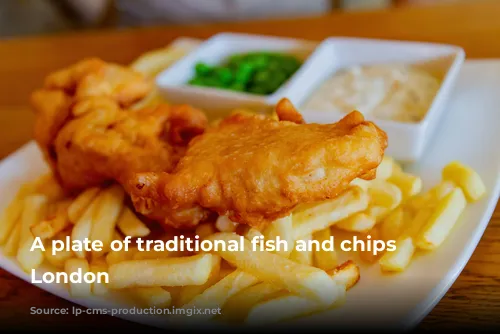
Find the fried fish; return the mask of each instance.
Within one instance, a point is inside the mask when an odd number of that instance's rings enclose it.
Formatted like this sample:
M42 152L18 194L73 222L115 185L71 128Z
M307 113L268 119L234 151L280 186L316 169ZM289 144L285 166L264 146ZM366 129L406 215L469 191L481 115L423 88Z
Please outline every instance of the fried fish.
M347 188L352 180L359 177L367 179L373 178L387 146L387 135L371 122L365 121L361 113L354 111L335 124L305 124L288 101L281 101L277 108L277 114L280 120L274 120L262 115L237 114L230 116L191 141L185 154L171 173L163 172L137 173L126 185L138 212L163 220L165 224L178 228L192 228L210 212L228 216L232 221L261 228L276 219L288 215L298 204L316 202L336 197Z

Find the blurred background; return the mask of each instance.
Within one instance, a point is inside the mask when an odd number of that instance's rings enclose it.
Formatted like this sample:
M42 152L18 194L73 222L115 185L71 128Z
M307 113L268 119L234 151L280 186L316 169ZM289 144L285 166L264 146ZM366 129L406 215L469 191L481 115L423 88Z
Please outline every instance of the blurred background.
M476 0L0 0L0 38L5 38L49 34L86 29L108 29L137 26L167 24L185 24L209 22L246 20L276 17L287 17L324 14L334 11L370 10L404 6L422 6L430 4L471 1Z

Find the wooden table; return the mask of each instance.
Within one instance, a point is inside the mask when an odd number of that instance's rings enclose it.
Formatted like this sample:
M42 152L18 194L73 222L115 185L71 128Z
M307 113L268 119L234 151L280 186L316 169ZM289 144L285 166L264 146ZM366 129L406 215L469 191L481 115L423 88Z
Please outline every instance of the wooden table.
M327 16L240 23L230 23L192 26L161 27L105 32L88 32L77 34L11 40L0 42L0 158L5 157L30 139L33 117L27 107L27 99L30 92L40 85L42 79L48 72L88 56L98 56L109 61L128 63L144 51L163 46L179 36L206 38L216 33L226 31L288 36L317 40L333 35L429 41L456 44L465 48L468 58L491 58L500 57L500 18L500 1L475 1L470 4L446 6L406 8L394 10L325 15ZM497 206L485 235L465 269L447 294L421 325L420 329L441 328L456 326L478 326L486 324L500 324L500 208ZM59 316L29 316L29 307L71 307L68 303L16 278L0 269L0 323L25 327L36 329L46 326L51 329L56 321L65 328L71 329L97 323L104 328L142 329L137 325L114 319L105 320L100 316L63 317Z

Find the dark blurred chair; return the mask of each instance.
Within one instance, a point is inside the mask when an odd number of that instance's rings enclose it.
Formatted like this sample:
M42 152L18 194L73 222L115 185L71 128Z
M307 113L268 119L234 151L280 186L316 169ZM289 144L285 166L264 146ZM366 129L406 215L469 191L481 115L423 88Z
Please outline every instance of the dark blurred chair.
M117 20L117 13L115 4L115 0L108 0L105 5L106 7L103 12L104 14L96 19L89 20L89 18L84 15L84 13L73 6L71 1L57 0L48 0L52 5L55 8L60 12L60 14L67 18L74 24L75 28L81 28L88 27L89 25L97 28L113 26Z

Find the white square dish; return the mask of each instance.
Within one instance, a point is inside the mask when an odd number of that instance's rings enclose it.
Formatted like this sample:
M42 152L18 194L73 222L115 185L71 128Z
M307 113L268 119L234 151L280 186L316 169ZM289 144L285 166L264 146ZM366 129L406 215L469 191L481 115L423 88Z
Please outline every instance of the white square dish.
M500 100L497 88L500 84L500 61L478 61L466 63L460 74L456 91L451 99L450 112L444 116L442 127L436 136L434 145L429 148L424 158L409 168L409 172L421 176L427 190L440 179L441 168L450 161L457 160L469 165L477 171L487 186L487 196L468 207L443 245L434 252L420 254L403 274L383 275L377 265L361 265L361 280L347 295L346 305L305 318L272 326L261 327L264 331L288 329L310 331L318 327L325 328L344 329L349 332L366 331L388 331L389 326L397 332L412 329L439 301L456 279L469 259L487 226L500 194L500 153L496 145L500 140L499 124L500 116L497 110ZM0 162L0 212L7 206L23 183L31 181L47 172L48 168L37 146L32 142ZM106 296L76 297L69 295L66 285L42 283L38 287L78 305L97 309L94 314L111 314L111 310L130 308L123 293L113 292ZM174 324L168 316L162 315L146 316L129 313L118 313L117 317L167 329L200 329L194 319L188 323ZM15 258L6 256L0 246L0 267L29 283L30 275L22 270ZM214 321L203 325L203 329L232 333L236 330L243 330L242 326L222 324ZM45 265L37 269L37 279L46 271L55 269ZM462 135L467 128L467 136ZM249 330L259 331L258 327Z
M281 97L288 96L287 89L305 69L305 60L312 54L318 43L314 42L288 38L241 34L224 33L216 35L204 42L194 51L180 60L157 76L156 82L160 92L167 100L173 103L186 103L202 109L210 116L217 117L220 112L226 112L238 108L247 108L255 110L263 110L275 104ZM209 87L192 86L187 83L194 75L195 65L199 62L203 62L209 65L219 64L232 55L240 53L252 52L253 51L274 51L292 54L303 61L302 65L280 88L270 95L260 95Z
M351 38L329 38L320 44L304 66L304 71L298 74L286 91L286 96L299 108L306 122L321 123L333 123L341 118L346 114L335 111L324 111L308 110L301 107L315 89L338 70L357 65L392 64L402 64L416 66L425 70L432 74L440 80L440 87L423 119L416 123L405 123L396 121L373 118L369 115L365 115L367 119L373 121L388 133L389 141L387 154L401 161L413 162L419 159L422 155L441 119L446 110L446 104L465 58L465 52L459 47L448 45L414 42L407 42Z

